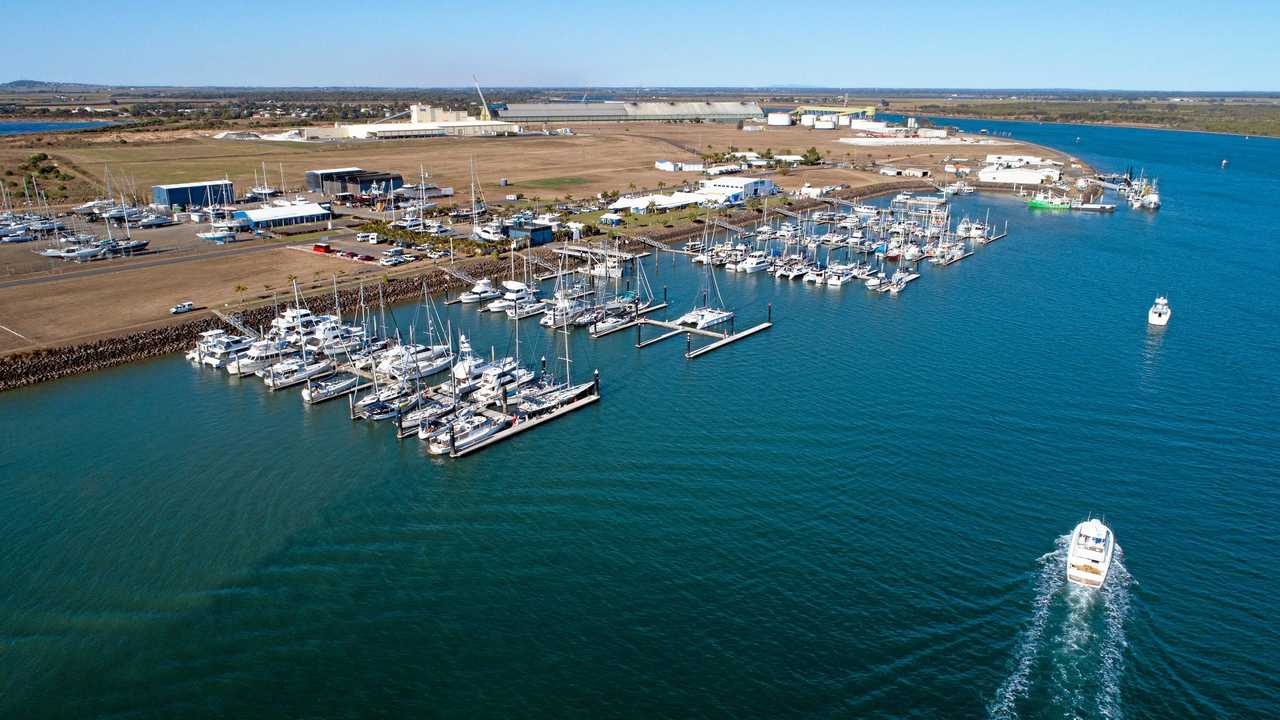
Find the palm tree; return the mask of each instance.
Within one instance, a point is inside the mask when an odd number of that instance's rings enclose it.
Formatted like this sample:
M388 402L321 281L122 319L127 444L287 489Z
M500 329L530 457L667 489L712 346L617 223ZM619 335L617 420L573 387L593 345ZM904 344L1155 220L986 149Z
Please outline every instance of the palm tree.
M233 288L234 292L240 295L242 307L245 303L244 298L244 294L249 289L244 284L238 283Z

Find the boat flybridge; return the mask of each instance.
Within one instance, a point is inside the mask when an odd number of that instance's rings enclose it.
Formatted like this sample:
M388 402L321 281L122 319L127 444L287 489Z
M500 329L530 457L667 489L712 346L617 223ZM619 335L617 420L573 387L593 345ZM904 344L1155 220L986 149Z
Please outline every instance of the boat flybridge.
M1148 324L1155 326L1163 326L1167 325L1171 316L1171 310L1166 296L1158 296L1148 312Z
M1097 519L1090 519L1077 525L1073 531L1069 544L1066 569L1068 582L1092 589L1101 588L1106 581L1116 545L1114 535L1107 526Z

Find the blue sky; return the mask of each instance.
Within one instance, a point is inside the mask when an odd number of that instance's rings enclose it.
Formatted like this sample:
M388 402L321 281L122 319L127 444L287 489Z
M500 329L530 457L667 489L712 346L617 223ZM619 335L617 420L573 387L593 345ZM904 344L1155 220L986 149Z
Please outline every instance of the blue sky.
M1180 0L1089 3L1027 2L791 2L656 0L629 3L484 0L472 3L381 0L365 3L215 0L135 3L0 0L0 16L6 18L4 80L29 79L117 84L455 86L469 83L473 73L486 85L801 85L859 87L1069 88L1280 91L1280 1L1211 3ZM361 10L360 15L342 15L336 8Z

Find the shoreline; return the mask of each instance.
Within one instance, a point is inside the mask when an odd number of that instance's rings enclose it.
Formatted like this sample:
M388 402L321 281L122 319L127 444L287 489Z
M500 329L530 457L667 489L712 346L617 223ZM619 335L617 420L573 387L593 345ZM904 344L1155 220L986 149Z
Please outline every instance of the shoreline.
M200 332L223 325L214 314L202 315L188 321L129 332L101 335L86 342L45 346L29 350L19 350L0 357L0 393L10 390L183 351L189 348ZM384 298L389 302L403 302L420 295L425 284L428 292L438 295L467 284L442 269L434 267L417 274L389 279L384 288ZM933 186L921 180L897 180L838 191L833 197L867 199L907 190L934 190ZM652 234L630 233L630 237L644 236L655 242L670 245L702 232L706 225L692 222ZM231 310L251 326L264 325L274 316L272 303L259 301ZM497 279L504 275L507 265L498 257L480 259L468 265L468 272ZM301 294L314 312L323 313L333 310L333 293L325 289ZM730 223L754 222L762 211L743 208L723 216ZM342 304L351 308L356 303L360 287L348 287L338 291ZM826 204L819 200L800 197L790 206L798 211Z
M1197 133L1220 136L1280 140L1280 135L1249 134L1221 131L1180 128L1137 123L1092 121L1088 122L1045 121L1022 118L983 116L917 112L904 114L917 116L963 120L1024 123L1039 125L1050 125L1122 128L1152 130L1185 133ZM896 111L890 110L896 114L903 114Z

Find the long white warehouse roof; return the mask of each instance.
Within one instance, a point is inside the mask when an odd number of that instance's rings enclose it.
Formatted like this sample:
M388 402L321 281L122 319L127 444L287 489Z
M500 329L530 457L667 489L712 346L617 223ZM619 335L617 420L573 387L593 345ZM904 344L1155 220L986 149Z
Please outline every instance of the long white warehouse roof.
M316 203L301 203L284 206L274 206L237 211L235 215L246 218L255 223L297 217L306 217L331 214L331 210L328 210Z
M223 179L224 180L216 180L193 182L173 184L157 185L152 187L168 190L198 187L204 187L212 185L232 184L231 181Z

